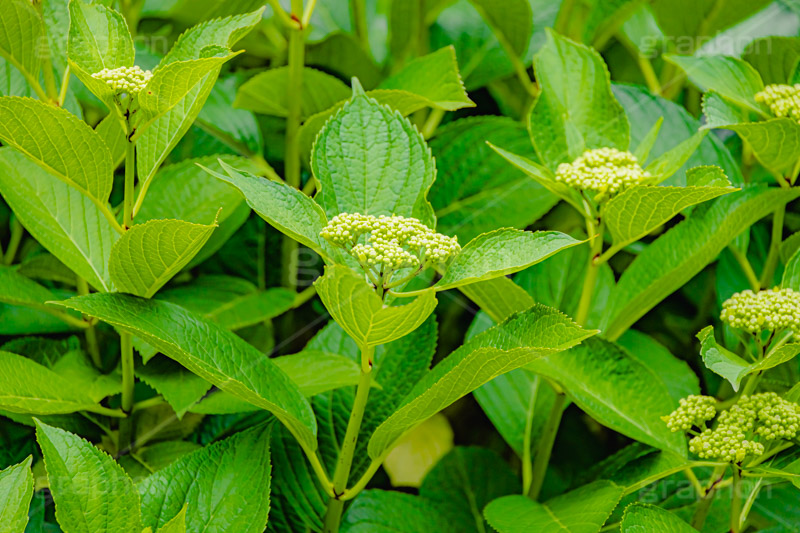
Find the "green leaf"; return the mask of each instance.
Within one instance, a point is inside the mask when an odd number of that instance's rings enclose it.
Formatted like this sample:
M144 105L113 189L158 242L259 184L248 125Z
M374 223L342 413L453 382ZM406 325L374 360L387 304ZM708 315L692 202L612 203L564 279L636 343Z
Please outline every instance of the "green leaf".
M670 187L639 185L627 189L610 200L604 209L605 220L612 238L614 249L620 249L628 244L640 239L667 222L686 208L737 190L729 185L726 178L726 184L721 186L702 186ZM723 172L719 167L708 167L713 171Z
M474 102L468 97L459 73L455 50L452 45L413 60L405 64L402 69L380 83L378 90L395 90L406 91L425 98L430 102L430 107L451 111L467 107L475 107Z
M559 384L574 403L600 423L632 438L660 449L665 449L686 456L686 444L683 436L671 432L659 417L674 410L677 404L660 378L657 371L648 367L617 345L599 338L586 340L578 346L552 357L544 357L529 364L527 368ZM613 373L608 372L608 368L615 368Z
M273 358L274 363L289 376L298 386L300 390L305 396L309 397L338 388L349 386L354 386L358 383L360 374L360 367L350 358L340 355L309 350L305 350L300 353Z
M116 92L103 81L92 77L93 74L105 69L134 66L134 45L124 17L119 13L101 4L87 4L77 0L73 0L68 3L70 20L67 41L67 53L70 69L83 84L108 107L114 116L113 120L117 122L114 97Z
M142 529L138 496L131 480L117 463L108 455L77 435L48 425L36 420L36 436L43 453L49 484L56 506L56 518L63 529L72 533L140 533Z
M645 170L649 172L652 176L653 183L660 183L673 175L684 165L697 149L705 137L707 132L703 130L696 133L656 158L646 165Z
M22 305L39 309L46 311L52 311L53 308L46 305L46 303L56 298L51 291L38 283L18 273L18 269L10 266L0 265L0 301L14 305Z
M776 118L765 121L739 124L732 124L720 126L734 131L750 146L755 156L762 165L776 173L785 174L789 172L800 156L800 125L797 121L787 118Z
M440 291L503 276L524 269L545 259L563 249L582 243L565 234L558 232L530 232L508 228L504 228L480 235L468 243L449 265L446 271L434 288Z
M167 113L156 120L145 129L137 141L137 176L142 187L146 188L159 166L188 130L199 113L213 88L219 71L214 70L199 82ZM253 12L206 21L191 28L182 34L161 64L165 65L175 61L187 61L201 59L201 51L208 47L219 47L229 49L255 26L261 19L263 7Z
M762 103L755 102L754 95L763 89L764 85L757 71L750 65L744 61L733 57L715 56L704 56L698 57L671 55L666 55L666 59L682 69L690 80L702 90L712 90L721 96L744 108L766 117L770 116L768 108Z
M0 402L0 409L14 413L40 415L61 414L86 411L118 417L119 412L100 406L91 395L92 390L87 390L86 383L63 376L32 360L22 356L4 351L0 351Z
M322 40L306 44L305 57L305 63L335 74L344 79L357 78L366 89L373 89L384 76L370 55L362 46L358 38L352 34L340 32L335 32L327 36ZM398 6L392 4L392 9Z
M435 215L426 195L435 178L436 169L432 156L421 135L411 123L389 108L370 98L357 85L352 99L328 121L317 138L312 151L311 168L320 186L316 199L329 217L342 213L357 213L375 215L398 215L417 218L433 228Z
M500 42L508 49L519 57L523 56L527 50L533 30L533 14L530 3L526 0L469 0L492 29Z
M68 300L60 304L98 318L124 331L134 334L167 356L175 360L192 372L222 389L272 413L285 424L306 448L312 450L316 448L316 424L310 406L293 382L263 354L238 336L174 304L121 294L93 294Z
M767 353L764 358L753 363L749 363L734 353L719 345L715 339L713 326L708 326L696 334L701 343L700 353L707 368L729 381L735 392L739 389L742 379L750 374L772 368L791 360L800 353L800 343L786 344Z
M369 443L369 455L374 459L382 457L399 437L429 417L495 377L530 363L536 359L568 349L596 332L589 330L583 330L560 312L537 304L529 310L513 316L499 325L473 338L452 353L416 384L395 412L377 428Z
M786 264L782 278L781 285L782 288L789 288L800 292L800 248L792 254L786 262ZM787 239L784 244L789 240Z
M327 224L327 219L321 207L306 195L282 182L277 182L254 176L249 173L240 171L221 162L222 168L227 172L226 176L203 167L211 175L236 187L241 193L250 207L261 217L280 231L320 254L329 263L342 255L319 235Z
M162 356L157 356L147 361L146 365L140 365L135 368L136 376L163 396L173 409L178 419L182 419L186 412L205 396L211 387L209 382L190 372L172 360ZM253 405L247 404L253 410L258 410Z
M400 492L372 489L361 492L350 506L342 519L341 533L390 533L400 531L407 533L428 533L432 531L452 531L452 525L434 503L422 498Z
M12 0L5 2L0 14L0 55L21 71L28 79L32 79L38 82L41 65L41 56L38 48L41 41L45 36L44 25L41 18L31 3L24 0Z
M197 254L207 241L217 226L216 222L210 225L195 224L179 220L152 220L134 226L124 233L112 248L109 260L109 272L118 290L146 298L150 298Z
M672 533L692 533L696 531L695 529L672 513L655 505L639 502L635 502L627 507L620 528L622 533L650 533L656 531L668 531Z
M113 170L110 152L97 133L88 125L66 110L32 99L16 97L1 97L0 102L0 140L17 149L50 173L88 196L102 209L109 211L107 202L113 183Z
M460 287L460 290L490 316L495 322L499 322L507 318L514 313L528 309L534 305L535 300L523 289L506 277L500 277L485 281Z
M504 161L484 140L530 157L535 157L528 134L523 125L508 118L483 116L456 120L439 129L430 143L439 170L429 194L430 201L436 212L438 232L458 237L464 243L485 232L504 226L523 229L532 224L550 210L559 199L544 187Z
M451 528L457 528L462 531L478 533L488 531L482 512L483 508L492 500L519 491L520 482L507 463L493 451L475 447L457 447L452 450L436 464L425 477L419 491L420 496L434 503L441 512L449 517Z
M248 110L263 114L281 117L288 117L289 83L289 67L279 67L264 71L254 76L240 86L237 92L234 107ZM301 118L303 119L327 110L350 96L351 92L350 88L337 78L315 69L306 67L303 71Z
M680 287L716 258L719 253L742 231L780 206L800 196L800 191L771 188L757 186L726 195L716 200L706 209L697 209L685 220L671 229L651 244L639 255L622 275L612 295L605 321L607 325L603 330L607 339L615 339L654 306Z
M495 378L473 392L474 397L499 433L520 458L524 454L524 439L527 424L530 423L531 447L535 446L541 435L555 398L554 390L544 382L543 378L524 368L520 368L499 376Z
M186 504L174 518L170 520L159 529L158 528L158 533L186 533L186 515L187 507Z
M114 242L119 238L119 234L111 228L98 208L91 200L73 188L61 182L13 149L0 147L0 191L25 228L38 242L97 290L108 292L112 287L107 265L107 258Z
M366 282L349 268L341 265L325 267L325 274L314 282L318 294L329 313L337 322L363 349L369 347L387 343L402 337L413 331L423 323L436 307L437 301L434 291L425 291L410 303L405 305L384 307L382 300Z
M138 95L141 116L137 128L137 132L145 129L157 119L164 115L180 103L197 85L210 76L214 81L222 65L239 54L230 52L222 55L182 61L177 61L161 65L155 70L151 79Z
M233 531L245 533L261 533L265 529L269 510L271 470L270 459L270 426L262 424L205 447L181 458L142 481L137 487L141 496L142 519L145 526L155 529L163 527L177 514L186 509L186 531Z
M759 11L770 1L766 0L727 0L723 8L713 0L656 0L653 4L653 10L657 18L659 25L669 37L688 39L710 37ZM698 39L699 43L707 42L703 39Z
M624 490L611 482L603 480L594 482L542 503L535 502L525 496L519 495L506 496L490 503L483 511L490 525L500 533L520 533L534 531L557 531L567 533L594 533L598 532L622 496Z
M197 125L205 131L209 133L238 153L244 155L264 153L264 139L255 115L251 112L233 107L238 79L236 75L230 75L217 81L200 113L197 118Z
M572 161L588 149L612 147L627 151L629 143L629 124L624 111L611 92L609 73L601 57L595 50L574 42L548 30L546 43L534 58L534 67L541 92L529 116L529 129L534 146L542 162L553 171L561 163Z
M4 530L10 533L24 531L28 522L28 511L34 488L34 480L31 470L32 457L28 456L24 461L0 471L0 521L3 525Z
M769 36L752 41L747 47L742 55L743 59L752 65L759 73L764 85L793 83L793 76L800 60L800 41L795 37Z

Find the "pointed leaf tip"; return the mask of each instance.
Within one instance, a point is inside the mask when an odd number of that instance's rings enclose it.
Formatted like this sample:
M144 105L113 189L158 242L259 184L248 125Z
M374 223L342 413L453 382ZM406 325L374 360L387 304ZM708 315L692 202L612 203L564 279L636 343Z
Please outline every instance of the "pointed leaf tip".
M358 78L354 76L351 79L351 83L353 94L353 98L361 96L367 96Z

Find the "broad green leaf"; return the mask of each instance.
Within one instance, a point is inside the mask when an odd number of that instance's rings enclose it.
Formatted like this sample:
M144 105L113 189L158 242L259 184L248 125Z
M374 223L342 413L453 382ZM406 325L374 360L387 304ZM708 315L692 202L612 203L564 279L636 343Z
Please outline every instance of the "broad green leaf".
M713 326L708 326L696 334L701 343L700 354L706 367L710 370L721 376L731 383L734 391L738 391L742 380L750 374L772 368L788 361L800 354L800 343L785 344L777 349L769 351L763 359L750 363L734 353L719 345L715 339Z
M209 382L190 372L172 360L163 356L157 356L148 360L146 364L137 366L135 370L136 376L164 397L173 409L180 420L188 410L204 397L211 387ZM258 409L254 406L247 404L253 411Z
M457 447L444 456L425 477L419 491L420 496L436 504L437 508L450 519L451 528L457 528L462 531L479 533L487 531L489 526L485 522L482 512L484 507L494 499L519 491L520 481L504 460L493 451L476 447Z
M327 310L340 326L364 349L369 347L387 343L402 337L413 331L423 323L436 307L437 300L433 291L425 291L410 303L404 305L385 307L381 299L365 281L348 267L337 265L326 267L324 275L315 281L316 290Z
M686 453L686 445L683 436L671 432L659 417L674 410L678 403L670 396L666 386L660 379L657 371L648 367L616 344L599 338L585 340L581 345L552 357L544 357L529 364L527 368L559 384L574 403L600 423L632 438L660 449L666 449L682 455ZM615 368L613 373L608 372L608 368Z
M787 118L776 118L765 121L721 126L734 131L752 148L753 153L761 164L768 169L781 174L785 174L789 172L800 157L800 125L797 121Z
M8 61L4 59L0 52L0 96L13 96L34 97L35 93L21 72Z
M200 113L195 124L215 137L241 155L260 154L264 152L264 139L255 115L251 112L246 110L233 108L238 77L233 74L217 81Z
M22 305L52 312L53 308L46 305L46 303L56 298L51 291L38 283L18 273L18 269L8 266L0 265L0 302L3 302L14 305Z
M25 0L10 0L4 3L3 8L0 12L0 55L29 78L38 81L41 64L41 57L39 50L41 40L45 38L45 31L43 21L32 4Z
M747 110L742 108L733 102L726 99L711 89L705 93L702 98L702 108L705 119L705 124L701 127L706 128L712 128L725 127L732 124L748 123L751 119L751 113Z
M556 196L520 171L507 163L483 141L487 141L528 157L535 157L528 134L524 126L508 118L483 116L457 120L439 128L430 145L437 162L438 174L429 193L429 198L437 216L437 231L455 236L465 243L485 232L504 226L522 229L532 224L551 209L558 200Z
M628 84L614 84L612 88L614 95L624 108L630 122L631 134L630 148L641 149L656 122L663 120L658 137L648 156L649 159L657 158L674 147L677 142L691 138L704 125L682 106L659 96L654 95L642 87ZM722 139L716 135L707 135L702 140L698 148L689 158L684 167L663 183L667 185L686 185L685 172L692 167L714 165L721 167L732 183L737 185L743 183L738 158L734 159ZM648 163L647 159L639 159L643 163Z
M383 77L380 69L366 50L362 47L360 42L356 36L348 33L337 32L329 35L320 41L307 43L305 53L305 63L335 74L344 79L357 78L366 89L373 89ZM393 3L392 10L396 7Z
M229 53L225 50L222 55L182 61L177 61L161 65L155 71L151 79L138 95L141 116L136 130L140 131L146 128L157 119L172 109L191 93L194 87L210 75L213 79L223 64L237 55L237 53Z
M156 530L163 527L185 508L186 531L233 531L245 533L262 533L266 525L269 509L271 477L270 452L270 426L262 424L205 447L185 456L142 481L137 487L141 496L142 520L145 525Z
M186 518L187 506L185 505L177 515L166 523L162 527L158 529L158 533L186 533Z
M677 172L688 160L694 153L705 137L707 132L703 130L701 130L690 137L659 156L646 165L645 170L651 174L652 183L661 183Z
M70 69L83 84L108 107L116 121L115 91L102 80L95 79L91 75L102 70L134 66L134 45L124 17L119 13L101 4L89 4L76 0L71 0L69 4L69 28L67 40L67 53Z
M700 395L700 386L698 376L688 363L676 357L663 345L650 336L638 331L629 329L615 342L630 354L656 373L661 381L663 381L670 395L676 402L690 395Z
M113 243L119 238L119 234L111 228L98 208L90 199L71 187L61 182L13 149L0 147L0 192L28 232L44 247L97 290L107 291L112 288L107 261Z
M563 249L582 243L565 234L558 232L530 232L508 228L504 228L480 235L468 243L452 261L443 276L435 286L435 290L444 290L503 276L526 268L541 261Z
M781 287L784 288L789 288L800 292L800 251L795 251L785 262L786 264L782 278Z
M5 335L27 335L61 333L68 333L74 331L75 328L67 324L63 321L48 313L27 307L9 305L0 303L0 334Z
M534 305L535 300L523 289L506 277L501 277L460 287L459 290L485 311L495 322L501 322L514 313L528 309Z
M234 107L248 110L263 114L281 117L288 117L289 85L289 67L280 67L261 72L242 84L237 92ZM306 67L303 71L303 75L301 116L303 119L327 110L350 96L351 92L350 88L337 78L318 70Z
M594 482L549 500L543 503L538 503L522 495L505 496L490 503L483 512L489 523L499 533L519 533L535 531L557 531L567 533L597 533L622 497L623 489L611 482L603 480Z
M112 166L115 170L124 160L128 142L127 143L126 134L122 127L118 118L115 113L110 113L95 126L95 130L109 150L112 158Z
M328 121L318 136L312 151L311 168L320 186L316 199L329 217L342 213L357 213L375 215L398 215L417 218L429 226L434 227L434 213L425 195L435 179L436 169L430 151L418 130L408 121L388 107L365 95L358 84L351 100Z
M757 12L770 2L766 0L727 0L722 8L715 0L656 0L653 4L653 10L657 18L659 25L668 36L678 38L710 37ZM706 42L699 38L698 42Z
M533 14L530 3L526 0L469 0L493 30L499 41L512 53L519 57L523 56L527 51L533 29Z
M729 242L751 225L780 206L800 196L800 191L771 188L757 186L726 195L713 201L706 209L695 209L688 218L671 229L651 244L639 255L622 275L613 293L605 321L607 325L603 330L607 339L615 339L654 306L680 287L716 258Z
M558 164L572 161L588 149L612 147L627 151L629 143L629 124L624 111L611 92L608 71L601 57L595 50L574 42L548 30L546 43L534 58L534 67L541 92L529 116L529 129L534 146L542 162L549 168L554 170Z
M34 480L31 470L32 457L30 455L21 463L8 467L0 472L0 522L4 531L11 533L24 531L28 522L28 511L34 487Z
M765 116L770 116L768 108L763 104L755 101L754 95L763 89L764 85L757 71L749 64L737 58L720 56L705 56L699 57L668 55L665 59L681 68L690 80L702 90L712 90L721 96L744 108Z
M176 304L217 323L226 329L234 331L266 321L279 315L291 308L296 294L292 291L282 288L273 288L261 290L251 283L241 278L218 275L200 276L189 283L166 289L158 294L158 299Z
M663 116L657 119L653 124L653 125L642 138L636 146L636 149L632 151L634 155L640 163L640 164L646 162L651 152L657 141L664 120ZM634 135L632 133L632 139L631 144L633 144Z
M284 183L257 177L228 166L222 161L222 167L228 176L203 168L211 175L236 187L241 193L250 207L261 217L280 231L320 254L327 261L332 262L341 255L319 234L327 224L327 219L322 208L305 194Z
M531 447L535 446L541 435L555 397L555 392L541 377L526 369L520 368L499 376L472 392L474 397L500 434L519 457L523 456L526 427L530 423Z
M13 413L39 415L61 414L86 411L118 417L119 412L100 406L82 381L77 381L61 375L26 357L0 350L0 404L0 408Z
M759 73L764 85L793 83L793 76L800 61L800 40L794 37L771 36L754 40L748 45L741 57L753 66Z
M72 533L140 533L142 529L138 496L131 480L122 469L110 456L79 436L37 421L36 436L43 453L50 489L55 500L57 520L63 529Z
M190 159L162 167L153 179L140 209L136 215L136 220L142 222L154 219L176 219L199 224L208 223L218 215L218 222L221 223L234 214L236 209L242 202L241 194L233 187L208 174L202 167L207 167L221 172L220 160L253 173L258 173L257 167L245 158L227 155L212 155L200 158Z
M661 531L675 533L694 533L696 530L688 524L669 511L661 508L657 506L641 502L635 502L627 507L620 527L621 533L649 533L657 531Z
M428 533L432 531L453 531L453 525L435 504L423 498L399 492L373 489L361 492L347 510L342 520L341 533L392 533L400 530L406 533Z
M95 367L86 353L78 349L66 353L50 366L54 372L73 384L73 389L81 390L94 401L98 402L109 396L112 396L121 392L121 374L116 371L109 374L103 374Z
M1 97L0 102L0 138L4 143L17 149L50 173L88 196L102 209L109 210L107 202L113 183L113 170L110 152L97 133L88 125L66 110L31 99L16 97Z
M455 50L451 45L430 54L420 57L409 62L399 71L380 83L378 90L395 90L406 91L425 98L430 101L430 107L451 111L476 105L468 97L459 73Z
M219 70L214 70L199 82L167 113L156 120L146 128L137 141L137 176L142 187L147 187L159 166L191 126L212 90ZM191 28L182 34L161 64L166 64L176 61L187 61L201 59L201 51L208 47L218 47L229 49L260 21L263 7L253 12L206 21Z
M470 340L453 352L417 383L394 413L378 427L370 440L368 448L370 457L375 459L383 456L398 438L424 420L497 376L530 363L536 359L568 349L596 332L589 330L583 330L560 312L537 304L529 310L513 316L504 322Z
M613 241L614 248L620 249L630 243L640 239L667 222L686 208L734 191L739 190L727 184L722 186L703 186L669 187L642 185L631 187L611 199L604 208L605 220ZM719 167L713 167L720 171Z
M195 224L179 220L152 220L134 226L124 233L112 248L109 260L109 272L118 290L146 298L150 298L194 257L208 240L212 232L217 226L216 221L210 225Z
M312 450L316 448L316 425L310 406L295 385L270 359L239 337L215 324L174 304L116 293L112 294L94 294L69 299L61 304L102 320L124 331L132 333L194 373L222 389L272 413L285 424L306 448Z

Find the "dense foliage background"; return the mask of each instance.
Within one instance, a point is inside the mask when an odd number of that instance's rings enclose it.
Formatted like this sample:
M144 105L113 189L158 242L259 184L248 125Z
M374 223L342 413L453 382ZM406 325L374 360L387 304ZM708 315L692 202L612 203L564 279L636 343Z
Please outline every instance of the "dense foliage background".
M800 165L800 96L783 118L754 96L767 85L800 83L800 3L793 0L274 0L0 0L0 387L0 531L41 531L336 531L342 511L342 531L545 531L559 523L562 531L800 531L799 464L795 438L753 467L699 459L662 420L688 395L714 395L726 409L756 389L799 400L797 350L758 367L743 359L757 344L762 359L775 353L720 320L723 303L737 291L800 287L800 220L795 183ZM458 237L467 275L432 267L396 290L419 290L414 328L371 345L354 335L340 302L362 301L346 268L358 266L326 243L316 228L356 204L359 193L380 213L417 217L441 234ZM655 181L627 204L576 192L553 178L559 165L603 146L632 151ZM340 462L366 352L377 371L341 488L358 487L340 503L334 471ZM137 99L91 74L133 64L154 74ZM503 364L474 355L535 348L547 357ZM283 386L308 406L309 423L282 403ZM479 236L500 228L521 229L491 249ZM372 433L396 412L409 419L370 441ZM378 308L407 301L378 286ZM400 412L419 397L431 402L429 412ZM467 358L459 379L445 372L458 356ZM424 290L447 271L435 292ZM310 423L318 433L302 441ZM141 524L129 516L141 506Z

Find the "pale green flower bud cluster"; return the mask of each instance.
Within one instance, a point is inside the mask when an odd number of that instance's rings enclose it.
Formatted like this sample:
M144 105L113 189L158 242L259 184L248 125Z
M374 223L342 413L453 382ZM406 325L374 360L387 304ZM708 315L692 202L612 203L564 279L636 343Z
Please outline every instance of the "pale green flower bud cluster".
M763 90L755 94L755 101L765 103L776 117L785 117L800 121L800 84L789 85L781 84L769 84Z
M710 396L695 395L691 395L679 400L679 407L669 415L663 418L670 430L674 432L681 431L686 431L695 426L701 426L707 421L713 419L716 415L716 399Z
M593 191L603 197L613 195L627 187L641 183L652 176L640 166L637 159L632 153L612 148L601 148L587 151L571 163L563 163L558 166L555 177L557 181L564 183L575 189Z
M781 398L772 392L743 396L738 402L718 416L716 429L706 429L689 441L689 450L702 458L741 463L747 456L757 456L763 454L765 449L763 442L779 439L794 439L800 429L800 406ZM689 403L699 401L688 397ZM671 417L682 410L679 408ZM687 429L687 422L681 425Z
M435 264L443 264L459 253L461 249L456 239L437 233L416 219L399 216L376 216L353 213L344 213L334 217L322 231L321 236L333 244L345 248L363 265L378 267L378 272L418 267L426 263Z
M103 81L117 93L126 93L130 95L136 95L145 87L152 77L151 71L147 70L143 70L136 65L131 67L121 67L113 69L104 69L96 73L92 74L93 78Z
M790 328L796 332L800 327L800 293L788 288L781 289L775 288L771 290L763 290L756 293L750 290L746 290L735 294L723 303L723 308L720 319L735 328L740 329L753 333L765 330L781 330L785 328Z

